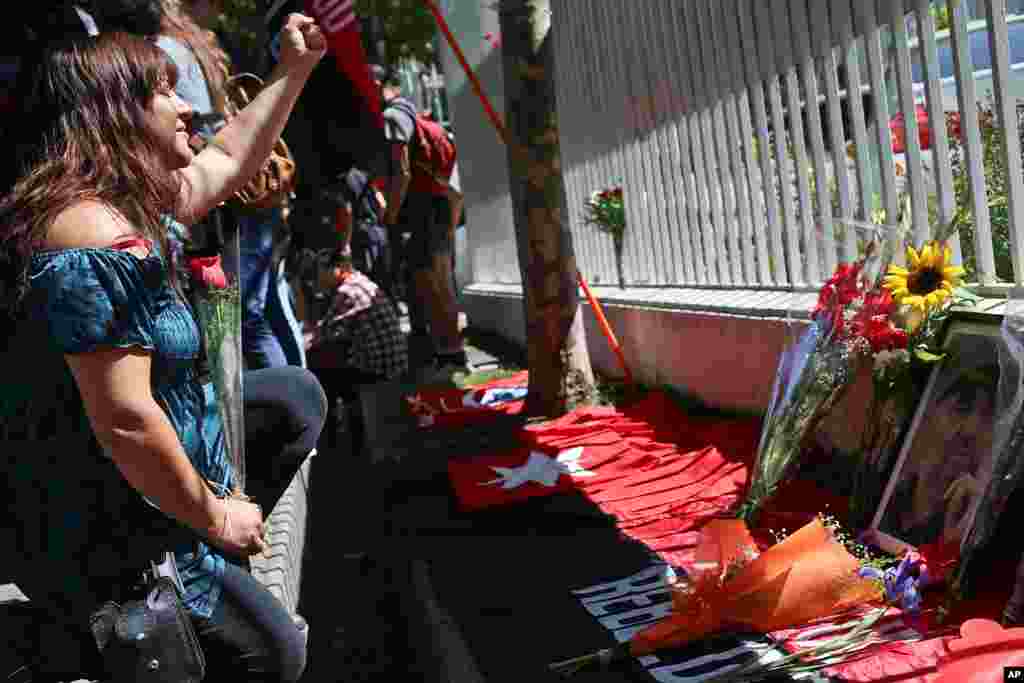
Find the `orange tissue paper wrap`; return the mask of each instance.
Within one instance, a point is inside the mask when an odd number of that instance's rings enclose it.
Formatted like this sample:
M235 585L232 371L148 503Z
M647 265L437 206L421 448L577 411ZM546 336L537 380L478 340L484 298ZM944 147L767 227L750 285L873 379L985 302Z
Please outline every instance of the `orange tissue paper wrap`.
M660 649L677 647L724 630L768 632L798 625L849 609L860 604L880 600L882 593L876 582L858 576L859 562L833 536L820 519L816 519L756 557L756 545L744 521L739 519L714 519L703 528L691 574L671 584L673 612L663 620L636 634L628 645L633 656L644 656Z

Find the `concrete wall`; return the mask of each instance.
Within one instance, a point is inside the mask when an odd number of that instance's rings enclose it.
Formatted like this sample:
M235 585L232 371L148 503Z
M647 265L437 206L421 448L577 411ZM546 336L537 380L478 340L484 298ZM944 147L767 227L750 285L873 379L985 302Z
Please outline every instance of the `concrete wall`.
M769 403L778 359L787 339L787 324L784 318L641 306L636 304L622 305L605 302L604 312L623 348L630 368L639 380L652 384L669 384L696 394L710 405L756 412L764 411ZM498 289L474 284L463 294L463 306L471 325L498 333L519 343L525 343L525 329L521 296L511 287ZM615 356L610 349L589 306L582 303L588 346L593 366L604 376L618 377L622 374Z

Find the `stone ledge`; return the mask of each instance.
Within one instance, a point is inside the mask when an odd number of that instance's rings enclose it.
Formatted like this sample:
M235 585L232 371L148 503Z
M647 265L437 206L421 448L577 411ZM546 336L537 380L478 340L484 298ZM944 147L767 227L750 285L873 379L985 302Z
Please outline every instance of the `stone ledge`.
M315 451L306 460L267 519L269 552L264 555L252 556L251 563L253 576L267 587L284 605L290 613L295 613L300 593L302 574L302 563L306 542L309 507L308 495L310 470Z
M640 287L623 288L591 285L591 291L603 304L616 307L732 315L746 317L807 319L816 304L817 290L794 291L734 288ZM958 310L985 316L997 316L1005 313L1007 289L986 288L979 290L983 297L972 307L965 307ZM492 297L522 299L522 287L517 284L489 283L472 283L462 289L463 296ZM587 302L580 291L580 303Z

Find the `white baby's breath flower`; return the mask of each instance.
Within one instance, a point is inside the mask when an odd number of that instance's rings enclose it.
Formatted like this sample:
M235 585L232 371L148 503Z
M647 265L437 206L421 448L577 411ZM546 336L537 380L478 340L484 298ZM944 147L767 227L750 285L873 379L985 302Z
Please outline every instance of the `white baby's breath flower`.
M894 366L901 365L909 361L909 352L905 349L898 349L894 350L883 350L874 355L874 369L877 371L882 371Z

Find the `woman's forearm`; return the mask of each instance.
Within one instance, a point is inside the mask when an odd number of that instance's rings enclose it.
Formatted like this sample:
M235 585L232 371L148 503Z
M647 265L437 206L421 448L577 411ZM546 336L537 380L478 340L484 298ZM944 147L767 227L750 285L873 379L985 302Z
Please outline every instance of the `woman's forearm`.
M178 436L166 415L154 402L151 409L133 411L133 415L120 418L103 440L111 457L124 477L138 492L151 501L165 514L187 525L209 539L220 530L224 520L223 502L218 499L191 463L183 450Z
M204 155L215 154L227 155L231 164L217 163L217 174L222 185L219 189L218 202L231 196L260 171L285 127L291 112L314 66L310 64L291 68L278 67L271 75L262 90L224 127L211 140L210 145L213 149L200 154L197 160L199 167L205 163Z

